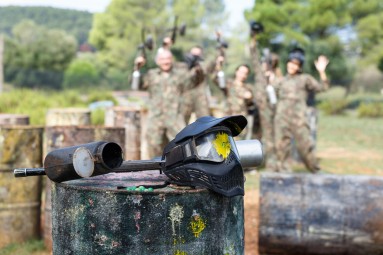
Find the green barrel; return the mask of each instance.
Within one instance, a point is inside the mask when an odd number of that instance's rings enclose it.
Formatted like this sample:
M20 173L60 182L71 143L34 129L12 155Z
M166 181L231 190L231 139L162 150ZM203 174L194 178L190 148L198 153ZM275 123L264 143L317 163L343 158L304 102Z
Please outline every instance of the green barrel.
M12 243L18 243L23 242L29 239L35 239L40 237L40 214L41 192L41 177L36 177L15 179L13 173L13 168L32 167L41 167L42 151L42 138L43 128L26 126L4 126L0 128L0 248Z
M55 183L52 190L53 248L53 254L59 255L74 254L94 254L101 255L105 254L144 255L192 255L196 254L221 255L239 255L244 254L244 211L243 196L228 198L204 189L197 189L175 186L166 184L167 177L156 171L146 171L144 172L111 174L61 183Z

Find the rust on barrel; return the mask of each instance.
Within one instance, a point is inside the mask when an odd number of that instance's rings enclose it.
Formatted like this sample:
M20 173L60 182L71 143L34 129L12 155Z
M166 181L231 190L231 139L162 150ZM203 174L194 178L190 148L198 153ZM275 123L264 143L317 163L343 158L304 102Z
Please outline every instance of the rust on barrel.
M180 254L244 254L243 196L228 198L202 188L181 187L168 184L166 176L154 170L134 173L115 173L83 179L54 184L52 192L53 238L53 250L54 254Z
M65 147L68 147L100 140L116 142L118 144L123 145L125 140L125 129L120 127L113 127L93 126L87 125L85 126L68 125L64 126L48 126L45 128L46 144L46 152ZM46 246L50 251L52 248L52 237L51 200L51 181L46 177L45 197L46 195L45 204L44 236L44 241Z
M317 175L307 174L290 174L266 173L261 175L260 210L259 242L260 254L289 254L293 255L328 254L334 255L341 254L367 254L371 255L383 253L383 177L355 175L339 175L321 174Z
M27 180L16 180L13 175L13 169L22 166L40 167L42 155L42 141L43 127L33 127L24 125L20 126L8 125L10 126L0 126L0 248L12 243L18 243L26 241L30 239L35 239L40 237L40 213L41 191L41 177L33 177Z

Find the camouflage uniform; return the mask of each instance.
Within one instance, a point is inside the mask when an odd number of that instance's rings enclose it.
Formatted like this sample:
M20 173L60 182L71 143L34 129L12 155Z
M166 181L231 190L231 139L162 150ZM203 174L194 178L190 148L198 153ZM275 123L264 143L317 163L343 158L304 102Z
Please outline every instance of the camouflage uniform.
M262 69L260 60L257 48L255 42L253 41L250 46L250 50L256 79L255 86L255 102L258 109L260 121L262 135L261 139L263 144L265 155L265 164L266 170L277 171L277 159L274 138L274 124L275 106L271 105L268 99L266 88L268 84L267 80Z
M150 157L161 156L163 148L167 141L169 141L174 138L179 131L186 126L180 110L181 96L184 90L192 87L195 82L196 75L194 71L186 72L184 70L173 68L169 73L163 72L158 68L149 71L144 78L143 88L149 90L148 117L147 134L148 148Z
M277 109L275 117L275 139L278 162L278 170L290 172L291 169L288 163L288 158L291 151L291 139L294 138L296 143L297 148L303 162L310 171L313 172L320 170L318 162L315 156L314 143L310 135L309 123L306 115L307 111L307 107L306 102L307 96L310 91L319 92L328 88L328 83L326 82L320 83L311 76L307 74L299 74L292 76L286 76L283 81L277 85L278 96L279 100L277 105Z
M206 75L203 76L205 77L201 77L201 80L197 82L196 86L190 89L184 90L182 97L183 98L181 106L181 111L187 124L190 122L191 113L195 112L197 118L204 116L210 115L209 105L207 93L207 89L208 89L206 81ZM178 63L177 66L178 67L186 70L186 72L189 71L187 65L184 63ZM209 72L202 66L205 74Z
M251 85L233 80L228 80L226 83L225 93L226 95L225 107L224 112L226 116L233 115L242 115L246 117L248 115L248 111L249 105L251 105L253 101L253 97L249 99L244 98L243 95L248 92L253 93L253 89ZM241 133L237 139L245 139L247 133L249 131L247 126Z

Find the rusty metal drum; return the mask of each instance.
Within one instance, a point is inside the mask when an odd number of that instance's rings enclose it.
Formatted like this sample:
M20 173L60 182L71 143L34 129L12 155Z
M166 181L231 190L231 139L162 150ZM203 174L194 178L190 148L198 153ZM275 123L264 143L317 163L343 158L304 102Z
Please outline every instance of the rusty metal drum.
M125 155L125 160L137 160L141 159L141 150L140 152L141 144L141 106L137 105L130 106L115 106L107 109L105 113L105 126L121 127L125 127L125 149L124 147Z
M316 174L288 174L266 173L261 175L260 186L260 210L259 243L260 254L309 255L338 255L344 254L363 255L367 254L372 255L383 254L383 177L371 176Z
M29 125L30 120L28 115L18 114L12 114L0 113L0 124L1 126L8 125Z
M52 191L53 247L53 254L61 255L72 254L130 254L155 255L218 254L244 255L244 211L243 196L228 198L204 189L187 188L166 184L167 177L156 171L143 171L145 172L110 174L60 183L54 183Z
M0 127L0 248L12 243L18 243L26 241L30 239L35 239L40 237L40 214L41 192L41 177L34 177L22 180L13 178L13 168L24 167L41 167L42 149L42 140L43 128L39 127L23 126L8 126L6 127Z

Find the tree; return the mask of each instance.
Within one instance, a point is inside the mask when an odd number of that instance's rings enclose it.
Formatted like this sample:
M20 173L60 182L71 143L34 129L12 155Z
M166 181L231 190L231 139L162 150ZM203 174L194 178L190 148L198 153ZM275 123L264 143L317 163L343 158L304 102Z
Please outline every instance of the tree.
M77 59L72 61L66 70L64 75L64 79L63 86L66 88L88 88L95 85L99 82L99 75L97 71L96 67L93 62L91 62L85 59Z
M25 87L45 87L60 88L62 81L64 71L67 66L75 56L77 46L76 39L72 36L60 30L51 30L37 25L31 21L24 21L14 27L12 33L14 37L6 39L5 54L5 69L6 79L18 86Z
M170 36L175 17L178 16L178 27L184 22L187 26L187 32L185 38L181 38L178 34L176 43L173 49L178 57L182 58L183 52L195 44L201 44L205 46L212 41L205 41L203 37L212 30L210 24L216 24L222 14L224 7L223 0L160 0L156 1L146 0L112 0L106 11L94 16L93 25L89 38L91 43L97 48L98 57L107 67L103 72L103 76L123 77L127 72L129 76L132 72L134 58L137 53L137 47L142 41L141 30L144 29L147 35L151 35L155 42L155 49L162 44L162 39L166 36ZM148 59L153 59L155 56L148 56ZM209 32L204 33L205 30Z
M153 1L149 0L113 0L104 13L95 14L92 29L90 33L90 41L98 50L103 59L108 65L121 69L126 69L130 67L131 63L127 63L129 56L135 53L137 47L141 42L141 30L146 29L155 37L159 35L155 27L162 27L164 24L166 9L165 11L166 1L164 0Z
M50 29L61 29L76 37L77 40L80 45L87 42L89 30L91 29L93 14L89 12L48 7L29 7L10 6L6 7L0 7L0 33L2 32L11 37L12 32L12 28L23 20L27 19L32 20L35 24L44 26Z
M270 47L278 51L282 56L282 64L286 58L288 50L295 45L301 46L306 49L306 57L307 59L305 69L315 75L316 71L312 64L313 60L321 54L326 54L330 57L331 63L328 69L329 76L333 79L341 83L345 83L351 80L344 74L349 74L351 69L348 65L344 55L343 46L337 33L352 21L349 9L349 0L324 0L320 1L310 0L289 0L285 1L273 0L256 0L254 8L245 12L245 17L249 20L254 19L264 24L265 28L265 32L259 36L261 46L266 47Z

